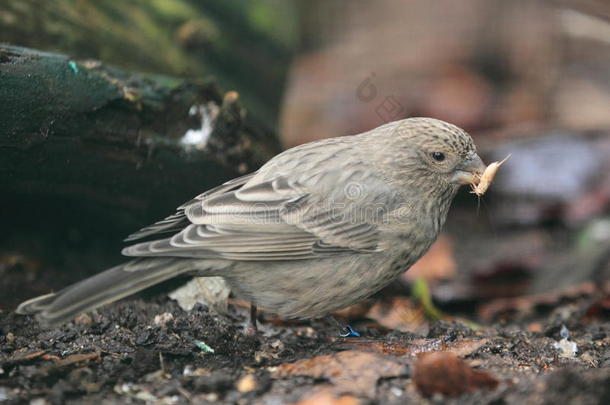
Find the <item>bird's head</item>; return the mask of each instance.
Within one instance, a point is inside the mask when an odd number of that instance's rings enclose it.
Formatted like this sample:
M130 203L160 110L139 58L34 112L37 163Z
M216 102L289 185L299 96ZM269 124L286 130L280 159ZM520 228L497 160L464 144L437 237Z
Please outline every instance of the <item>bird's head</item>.
M486 166L476 152L476 148L472 139L465 131L453 125L440 120L429 118L411 118L389 124L387 133L390 137L385 152L392 151L391 155L394 159L393 166L400 168L393 174L395 178L410 184L438 190L457 190L461 184L477 184L479 177L484 171Z

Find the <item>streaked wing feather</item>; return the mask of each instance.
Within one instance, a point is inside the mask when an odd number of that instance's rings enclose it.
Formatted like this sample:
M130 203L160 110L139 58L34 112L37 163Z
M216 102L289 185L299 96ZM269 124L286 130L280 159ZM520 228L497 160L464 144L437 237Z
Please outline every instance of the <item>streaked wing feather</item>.
M272 180L236 189L228 188L183 206L185 216L190 224L172 237L156 241L140 243L123 249L123 254L130 256L170 256L243 260L284 260L307 259L353 252L370 252L378 250L378 234L377 225L361 221L351 216L345 218L338 214L322 194L280 176Z
M241 186L251 179L257 173L254 172L229 181L217 187L211 189L199 195L193 199L179 206L176 213L167 217L164 219L146 227L128 236L124 240L128 242L142 239L152 235L174 232L180 231L190 224L190 222L185 213L185 210L192 205L197 205L197 203L204 199L217 194L221 194Z
M375 251L379 248L378 241L379 234L376 224L367 222L358 217L358 213L350 214L354 207L346 207L346 210L337 211L331 204L316 202L315 196L309 196L287 204L281 211L282 218L287 222L316 235L325 245L331 245L337 247L348 248L358 251ZM315 251L319 252L323 250L319 244Z

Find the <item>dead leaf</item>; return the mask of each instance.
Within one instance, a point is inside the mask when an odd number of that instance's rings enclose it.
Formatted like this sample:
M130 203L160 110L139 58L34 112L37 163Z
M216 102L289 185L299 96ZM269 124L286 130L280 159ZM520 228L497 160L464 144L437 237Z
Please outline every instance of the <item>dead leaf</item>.
M488 165L484 172L480 177L479 183L476 185L472 185L472 192L478 196L485 194L487 190L493 181L499 168L511 155L510 154L503 159L503 160L498 162L494 162Z
M527 328L528 331L538 333L543 331L543 327L541 323L537 322L532 322L534 323L530 323Z
M347 395L335 396L332 391L332 389L328 389L326 390L322 390L312 395L308 398L302 400L296 403L293 403L293 405L358 405L362 403L359 399L351 395Z
M356 339L346 339L338 342L341 346L350 348L351 349L399 357L408 356L412 356L424 350L418 350L418 346L404 341L395 341L389 342L363 338Z
M585 313L585 317L590 320L596 318L607 318L610 314L610 292L606 292L603 296L595 300L587 309Z
M542 305L549 306L556 305L560 300L577 298L581 296L591 296L600 290L605 291L610 291L610 281L600 284L595 284L591 282L585 282L580 284L567 287L557 291L553 291L539 294L529 295L511 298L502 298L493 300L480 306L477 311L479 317L485 321L489 321L499 318L502 314L511 313L527 314L533 312L536 306Z
M327 379L333 384L333 394L342 394L346 393L374 398L378 380L382 378L395 377L405 374L405 365L399 360L373 353L349 350L329 355L324 355L309 359L305 359L290 363L286 363L279 366L273 371L273 377L278 378L299 375L309 376L318 379Z
M168 294L170 298L176 300L182 309L189 311L194 307L196 303L202 303L212 308L220 313L227 313L227 303L230 292L230 289L222 277L195 277L186 284Z
M352 349L399 357L408 356L413 357L425 352L438 351L450 352L458 356L465 356L471 354L489 341L488 339L464 339L451 342L447 342L441 339L419 339L408 341L385 341L360 338L346 340L340 343L345 347Z
M98 353L87 353L85 354L74 354L62 359L55 362L54 365L58 367L63 367L82 362L87 362L94 359L99 360L101 355Z
M41 357L45 355L46 351L42 350L39 351L38 351L27 353L18 353L11 357L7 362L9 364L16 364L30 361L39 357Z
M437 393L450 397L456 397L466 392L470 392L480 388L495 389L499 382L497 378L488 372L475 370L453 353L444 351L435 351L420 354L414 368L413 381L421 395L425 397L430 397Z
M391 329L412 332L416 332L424 326L427 326L427 320L421 306L414 304L409 298L397 296L382 300L378 300L370 309L366 315L366 317L374 320L382 326Z

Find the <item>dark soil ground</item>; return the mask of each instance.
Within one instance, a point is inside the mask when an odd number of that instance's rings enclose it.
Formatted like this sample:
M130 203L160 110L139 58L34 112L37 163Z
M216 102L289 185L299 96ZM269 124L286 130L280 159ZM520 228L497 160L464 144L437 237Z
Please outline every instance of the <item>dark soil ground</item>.
M394 285L369 301L386 303L373 319L366 319L362 311L347 312L351 325L363 334L360 338L339 338L337 327L328 322L283 323L264 313L257 337L245 333L248 308L230 305L228 315L220 315L202 305L187 313L163 293L170 285L153 288L145 293L102 308L56 329L42 330L33 318L15 315L12 311L19 301L63 287L114 263L96 263L119 249L110 243L84 243L60 247L57 241L72 240L56 233L39 243L25 237L3 245L3 252L26 251L32 257L43 257L51 245L58 260L31 259L24 256L0 255L0 404L112 404L116 403L183 404L320 404L325 405L439 403L462 404L610 404L610 285L588 281L589 287L548 295L543 299L526 295L521 278L503 277L502 260L491 257L506 249L512 261L527 260L537 254L522 242L537 247L521 234L514 238L506 231L474 241L472 235L487 235L479 216L467 224L448 224L457 236L463 228L471 230L470 237L453 237L460 273L448 283L455 292L453 299L435 299L445 314L442 321L427 321L404 285ZM489 261L488 269L500 268L485 278L468 276L466 270L479 268L476 257ZM397 313L401 319L403 332L381 327L395 322ZM421 353L440 351L444 357L432 359ZM508 289L516 299L498 299ZM410 312L417 326L409 330ZM563 239L555 235L550 239L554 244ZM554 252L569 251L553 245ZM531 280L539 273L525 273ZM452 219L465 217L458 212ZM585 275L583 264L577 270Z
M110 305L57 329L41 330L33 319L8 312L0 313L0 403L70 404L131 403L183 404L196 403L242 404L327 403L402 403L610 404L610 322L590 310L596 299L592 296L563 299L554 306L513 323L497 324L475 331L460 323L440 321L431 324L425 337L356 324L363 336L359 338L339 338L335 327L321 322L306 324L273 326L270 322L262 322L258 337L244 334L246 314L233 308L230 315L217 315L201 305L186 313L164 295L151 299L137 298ZM484 388L485 384L473 384L470 391L452 399L437 393L425 400L413 382L417 353L431 350L451 351L462 357L476 370L485 370L500 383L494 389ZM569 332L568 341L576 344L576 355L565 357L555 345ZM452 370L443 370L448 379L459 385L468 383L450 376ZM340 352L350 352L352 360L341 364ZM294 369L284 364L299 361L301 366Z

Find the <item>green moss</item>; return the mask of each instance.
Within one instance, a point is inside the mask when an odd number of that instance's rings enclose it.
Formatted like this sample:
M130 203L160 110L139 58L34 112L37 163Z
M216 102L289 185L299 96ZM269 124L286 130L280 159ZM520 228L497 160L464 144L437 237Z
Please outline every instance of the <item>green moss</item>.
M275 122L294 39L296 25L292 1L266 0L243 1L155 0L116 1L111 0L21 0L0 3L0 37L3 42L69 54L77 60L92 58L123 67L128 70L183 77L205 77L213 75L225 89L238 91L256 115L270 124Z

